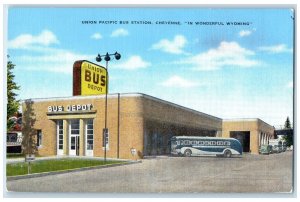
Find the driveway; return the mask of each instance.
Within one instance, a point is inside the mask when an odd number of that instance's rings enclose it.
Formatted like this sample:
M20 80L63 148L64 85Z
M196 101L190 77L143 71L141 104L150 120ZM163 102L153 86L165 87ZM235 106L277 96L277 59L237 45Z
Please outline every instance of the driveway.
M280 154L264 155L254 155L246 154L241 158L192 157L188 158L184 157L165 157L148 159L144 159L141 163L108 168L69 173L26 179L7 181L7 188L9 191L22 192L86 192L109 193L233 193L266 193L289 192L292 190L293 179L292 170L293 163L292 152L288 151Z

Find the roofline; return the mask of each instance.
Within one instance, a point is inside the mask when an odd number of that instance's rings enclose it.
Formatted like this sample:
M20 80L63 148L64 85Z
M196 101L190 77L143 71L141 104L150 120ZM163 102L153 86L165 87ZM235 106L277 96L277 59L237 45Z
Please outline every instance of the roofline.
M108 94L108 98L117 98L119 94L120 94L120 97L142 97L162 103L174 106L174 107L182 109L194 113L211 118L215 119L219 121L222 121L222 119L205 113L189 108L170 102L159 98L142 93L115 93L113 94ZM42 98L35 98L23 100L20 102L24 103L26 100L30 100L34 102L38 102L55 101L60 101L77 99L82 100L86 99L90 99L105 98L105 94L104 95L100 95L80 96L74 96L62 97Z
M269 126L274 128L275 131L275 127L267 123L259 118L238 118L236 119L223 119L223 122L228 122L243 121L259 121Z
M105 96L105 94L101 95L87 95L83 96L81 95L75 96L59 97L41 98L34 98L21 100L22 103L26 101L26 100L30 100L34 102L38 102L53 101L61 101L77 99L80 100L89 99L104 98ZM132 97L136 97L141 96L137 93L115 93L113 94L108 94L108 98L113 98L118 97L118 94L122 95L123 97L125 96Z
M140 94L140 95L146 98L156 101L166 104L171 105L177 108L178 108L194 113L204 116L215 119L219 121L222 121L222 119L218 117L213 116L199 111L186 107L182 106L178 104L167 101L156 97L141 93Z

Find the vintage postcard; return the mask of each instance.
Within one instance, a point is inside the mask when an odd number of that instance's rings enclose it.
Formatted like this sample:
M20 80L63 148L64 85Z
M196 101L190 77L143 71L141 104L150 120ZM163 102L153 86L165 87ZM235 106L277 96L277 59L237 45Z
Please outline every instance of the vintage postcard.
M228 193L251 194L274 194L287 196L294 193L294 81L295 59L295 7L289 7L188 7L102 7L96 6L80 7L20 6L8 5L7 10L7 38L5 42L7 67L7 99L6 182L7 194L24 193L65 193L134 193L143 194L154 193L209 194Z

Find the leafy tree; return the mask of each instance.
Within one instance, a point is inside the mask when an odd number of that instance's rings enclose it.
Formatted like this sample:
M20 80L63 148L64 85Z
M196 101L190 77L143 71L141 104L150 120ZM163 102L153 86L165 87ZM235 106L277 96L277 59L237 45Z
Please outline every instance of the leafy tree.
M23 121L22 132L23 136L22 145L23 154L35 154L37 150L36 149L36 136L37 132L35 128L34 130L34 127L36 120L34 111L33 106L33 101L29 99L27 100L25 100L23 107Z
M9 119L17 113L19 108L19 100L16 100L16 99L17 93L16 95L15 91L20 89L20 86L17 85L14 80L15 76L13 73L13 70L15 66L11 61L8 61L7 64L7 131L10 131L14 125L14 121L10 120Z

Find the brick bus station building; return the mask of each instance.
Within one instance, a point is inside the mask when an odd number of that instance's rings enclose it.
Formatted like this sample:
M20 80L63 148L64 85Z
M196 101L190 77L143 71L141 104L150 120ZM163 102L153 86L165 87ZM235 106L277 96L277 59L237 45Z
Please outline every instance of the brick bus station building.
M267 144L269 139L274 138L274 127L266 123L259 119L246 119L224 120L220 118L200 112L163 100L147 95L139 93L126 93L122 94L108 94L107 121L108 135L104 140L103 131L105 120L105 95L78 96L55 98L29 99L31 100L23 102L23 129L33 118L32 127L36 134L35 139L37 143L37 153L42 156L50 156L54 155L63 156L81 156L104 157L105 149L107 158L133 159L147 156L166 155L170 154L170 138L173 136L199 136L222 137L232 137L238 139L242 144L244 152L249 152L252 154L258 154L260 145ZM131 151L136 151L135 154ZM106 150L104 146L106 143Z

